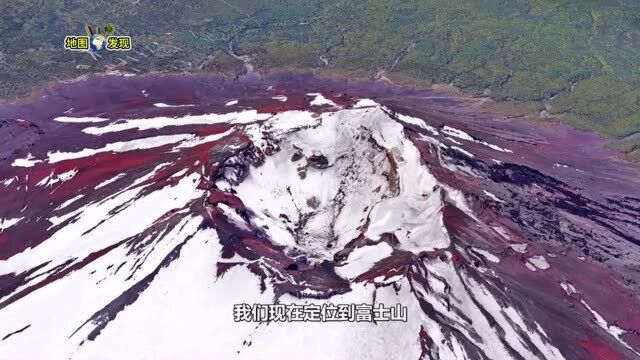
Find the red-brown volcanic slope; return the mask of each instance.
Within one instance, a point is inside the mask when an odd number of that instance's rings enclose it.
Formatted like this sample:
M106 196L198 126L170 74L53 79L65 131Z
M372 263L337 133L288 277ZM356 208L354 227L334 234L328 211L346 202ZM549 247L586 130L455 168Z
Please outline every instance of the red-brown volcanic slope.
M614 159L597 137L562 126L542 126L492 113L467 99L430 90L416 90L375 83L321 80L305 76L283 76L256 82L227 82L211 77L103 77L51 87L29 103L0 105L0 359L216 358L304 358L529 359L638 359L640 350L640 314L638 262L640 258L640 189L637 168ZM409 308L408 321L398 323L240 323L232 321L233 303L401 303Z

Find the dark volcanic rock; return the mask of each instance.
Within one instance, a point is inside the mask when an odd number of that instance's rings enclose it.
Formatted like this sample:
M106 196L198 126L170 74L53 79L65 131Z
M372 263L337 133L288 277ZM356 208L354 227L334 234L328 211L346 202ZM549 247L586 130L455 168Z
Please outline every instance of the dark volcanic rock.
M640 352L640 184L637 167L615 160L599 138L561 126L540 126L491 111L476 100L430 90L407 89L377 82L348 82L285 75L256 82L228 82L205 77L100 77L53 87L31 103L0 104L0 351L8 358L184 357L207 358L312 356L349 358L484 359L632 359ZM326 324L294 323L272 320L234 321L235 304L304 304L405 305L410 313L405 322L377 321L365 327L360 321ZM325 106L310 105L318 93Z

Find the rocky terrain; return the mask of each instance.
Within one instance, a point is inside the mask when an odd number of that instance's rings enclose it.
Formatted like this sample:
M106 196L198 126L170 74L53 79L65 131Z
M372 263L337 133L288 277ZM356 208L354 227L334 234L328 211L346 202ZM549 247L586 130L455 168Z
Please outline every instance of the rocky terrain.
M431 90L417 90L367 82L343 82L292 75L242 82L172 76L168 77L99 77L52 87L28 103L0 105L0 354L12 359L210 358L275 359L298 357L313 359L631 359L640 357L640 273L640 190L637 167L618 161L597 137L559 125L539 125L487 110L479 100ZM400 304L407 309L407 321L371 322L235 322L234 304L351 304Z

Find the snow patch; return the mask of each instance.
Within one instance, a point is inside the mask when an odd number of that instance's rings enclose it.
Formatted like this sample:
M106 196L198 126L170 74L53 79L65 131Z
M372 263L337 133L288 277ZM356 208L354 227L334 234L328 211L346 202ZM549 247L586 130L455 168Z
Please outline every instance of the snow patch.
M19 218L8 218L6 219L0 218L0 232L1 232L15 225L21 221L25 217L21 217Z
M533 271L540 270L545 270L549 268L550 268L550 266L545 257L541 255L535 255L528 258L527 259L527 265L532 265L530 266L526 266Z
M164 103L154 103L153 105L156 107L162 108L166 108L185 107L191 107L195 106L194 104L190 104L172 105Z
M567 293L567 295L571 296L579 293L577 289L569 282L565 281L564 281L560 283L561 288Z
M54 121L68 123L97 123L110 121L111 119L107 118L93 117L73 117L61 116L63 117L58 117L54 118Z
M415 125L430 132L433 135L439 135L439 133L435 128L431 126L426 124L426 122L422 119L402 114L397 114L398 119L406 123L410 124Z
M359 99L358 101L353 107L357 109L358 108L362 108L379 106L380 105L376 102L370 99Z
M68 206L74 202L85 196L84 194L80 194L64 202L58 206L55 210L60 210Z
M102 182L95 187L95 189L98 189L106 186L118 180L126 175L126 173L121 173L113 177Z
M509 244L510 248L519 253L526 253L528 245L525 243L518 243L516 244Z
M87 157L95 155L99 153L110 152L119 153L154 148L176 143L193 138L193 135L187 134L180 134L178 135L166 135L136 139L128 141L118 142L108 144L101 148L96 149L86 148L78 152L63 152L57 151L48 153L48 163L56 163L62 161Z
M475 156L471 153L460 147L456 146L451 146L451 148L465 155L470 158L474 158Z
M381 242L375 245L366 246L354 249L349 255L345 265L337 266L335 268L337 274L346 279L351 280L371 269L372 266L379 261L390 256L393 250L390 245L385 242Z
M322 94L318 93L309 93L305 95L312 96L314 96L314 98L310 103L311 106L318 106L327 105L337 107L339 106L332 101L324 97Z
M214 142L223 138L233 133L236 129L232 128L222 133L214 134L202 137L194 137L183 142L182 142L173 148L173 152L181 149L189 148L209 143Z
M27 157L22 159L15 159L12 164L13 167L33 167L34 165L42 162L42 160L35 160L34 156L30 153L28 153Z
M240 228L246 231L251 231L251 229L245 221L234 209L223 203L218 203L217 207L222 210L222 211L229 220Z
M395 275L388 278L384 275L379 276L373 279L374 283L382 285L387 285L402 280L404 277L404 275Z
M500 203L504 203L504 201L499 198L495 195L488 191L483 189L484 194L493 200Z
M173 209L180 209L202 196L203 191L195 188L193 184L201 177L197 173L183 178L173 186L167 186L144 195L140 192L149 185L128 189L98 202L85 205L70 213L48 219L53 225L59 225L74 217L73 221L61 227L46 240L34 248L29 248L6 260L0 260L0 274L22 272L44 263L48 263L42 270L54 268L70 258L81 259L96 251L142 232L152 225L154 221Z
M486 250L475 247L472 247L472 251L477 253L481 255L488 260L495 263L499 263L500 261L499 257Z
M0 181L0 184L5 185L3 186L7 187L13 183L15 181L19 180L17 176L13 176L15 177L10 178Z
M259 113L255 110L245 110L245 111L217 114L213 113L201 115L189 115L177 118L171 117L160 117L141 119L122 119L108 125L100 127L90 127L82 130L84 133L96 135L135 129L140 130L160 129L165 127L195 125L208 125L224 123L235 124L245 124L253 122L265 120L272 116L271 114Z
M71 170L67 171L54 176L54 170L49 175L38 182L35 186L42 186L51 187L58 183L64 183L72 178L79 172L76 168Z
M485 146L497 151L509 153L513 153L514 151L500 147L494 144L488 143L488 142L476 139L467 133L461 130L444 125L442 132L451 136L471 142L477 143Z

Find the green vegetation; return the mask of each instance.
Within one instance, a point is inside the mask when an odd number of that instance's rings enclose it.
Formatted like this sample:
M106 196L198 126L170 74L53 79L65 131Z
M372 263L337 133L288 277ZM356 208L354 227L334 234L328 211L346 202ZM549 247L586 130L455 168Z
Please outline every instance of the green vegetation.
M619 77L609 76L599 76L592 78L586 79L578 83L573 91L561 94L552 100L553 112L560 114L564 113L570 123L582 128L592 129L609 136L622 137L631 135L640 131L640 113L637 112L640 105L640 87L630 82L622 81Z
M114 25L111 23L107 23L109 24L105 25L104 30L107 35L109 35L109 36L114 34L116 30Z
M306 44L298 42L285 40L273 40L265 44L266 50L266 58L272 65L281 67L285 66L308 67L314 66L319 62L314 52L312 47Z
M416 0L196 0L185 3L168 0L114 0L101 4L95 1L26 0L0 2L0 33L4 42L0 54L0 97L14 96L46 81L111 69L129 72L164 71L216 71L232 78L244 70L241 62L227 53L232 40L237 55L247 55L257 71L290 67L312 70L323 68L369 74L372 78L383 68L388 75L423 83L446 83L473 93L485 93L497 100L550 106L550 111L574 126L595 131L625 143L625 138L640 131L640 3L636 0ZM103 24L112 21L119 34L132 36L134 51L130 53L103 53L102 59L94 60L87 54L66 52L61 48L64 35L83 34L83 23ZM614 148L628 152L628 147L613 144Z

